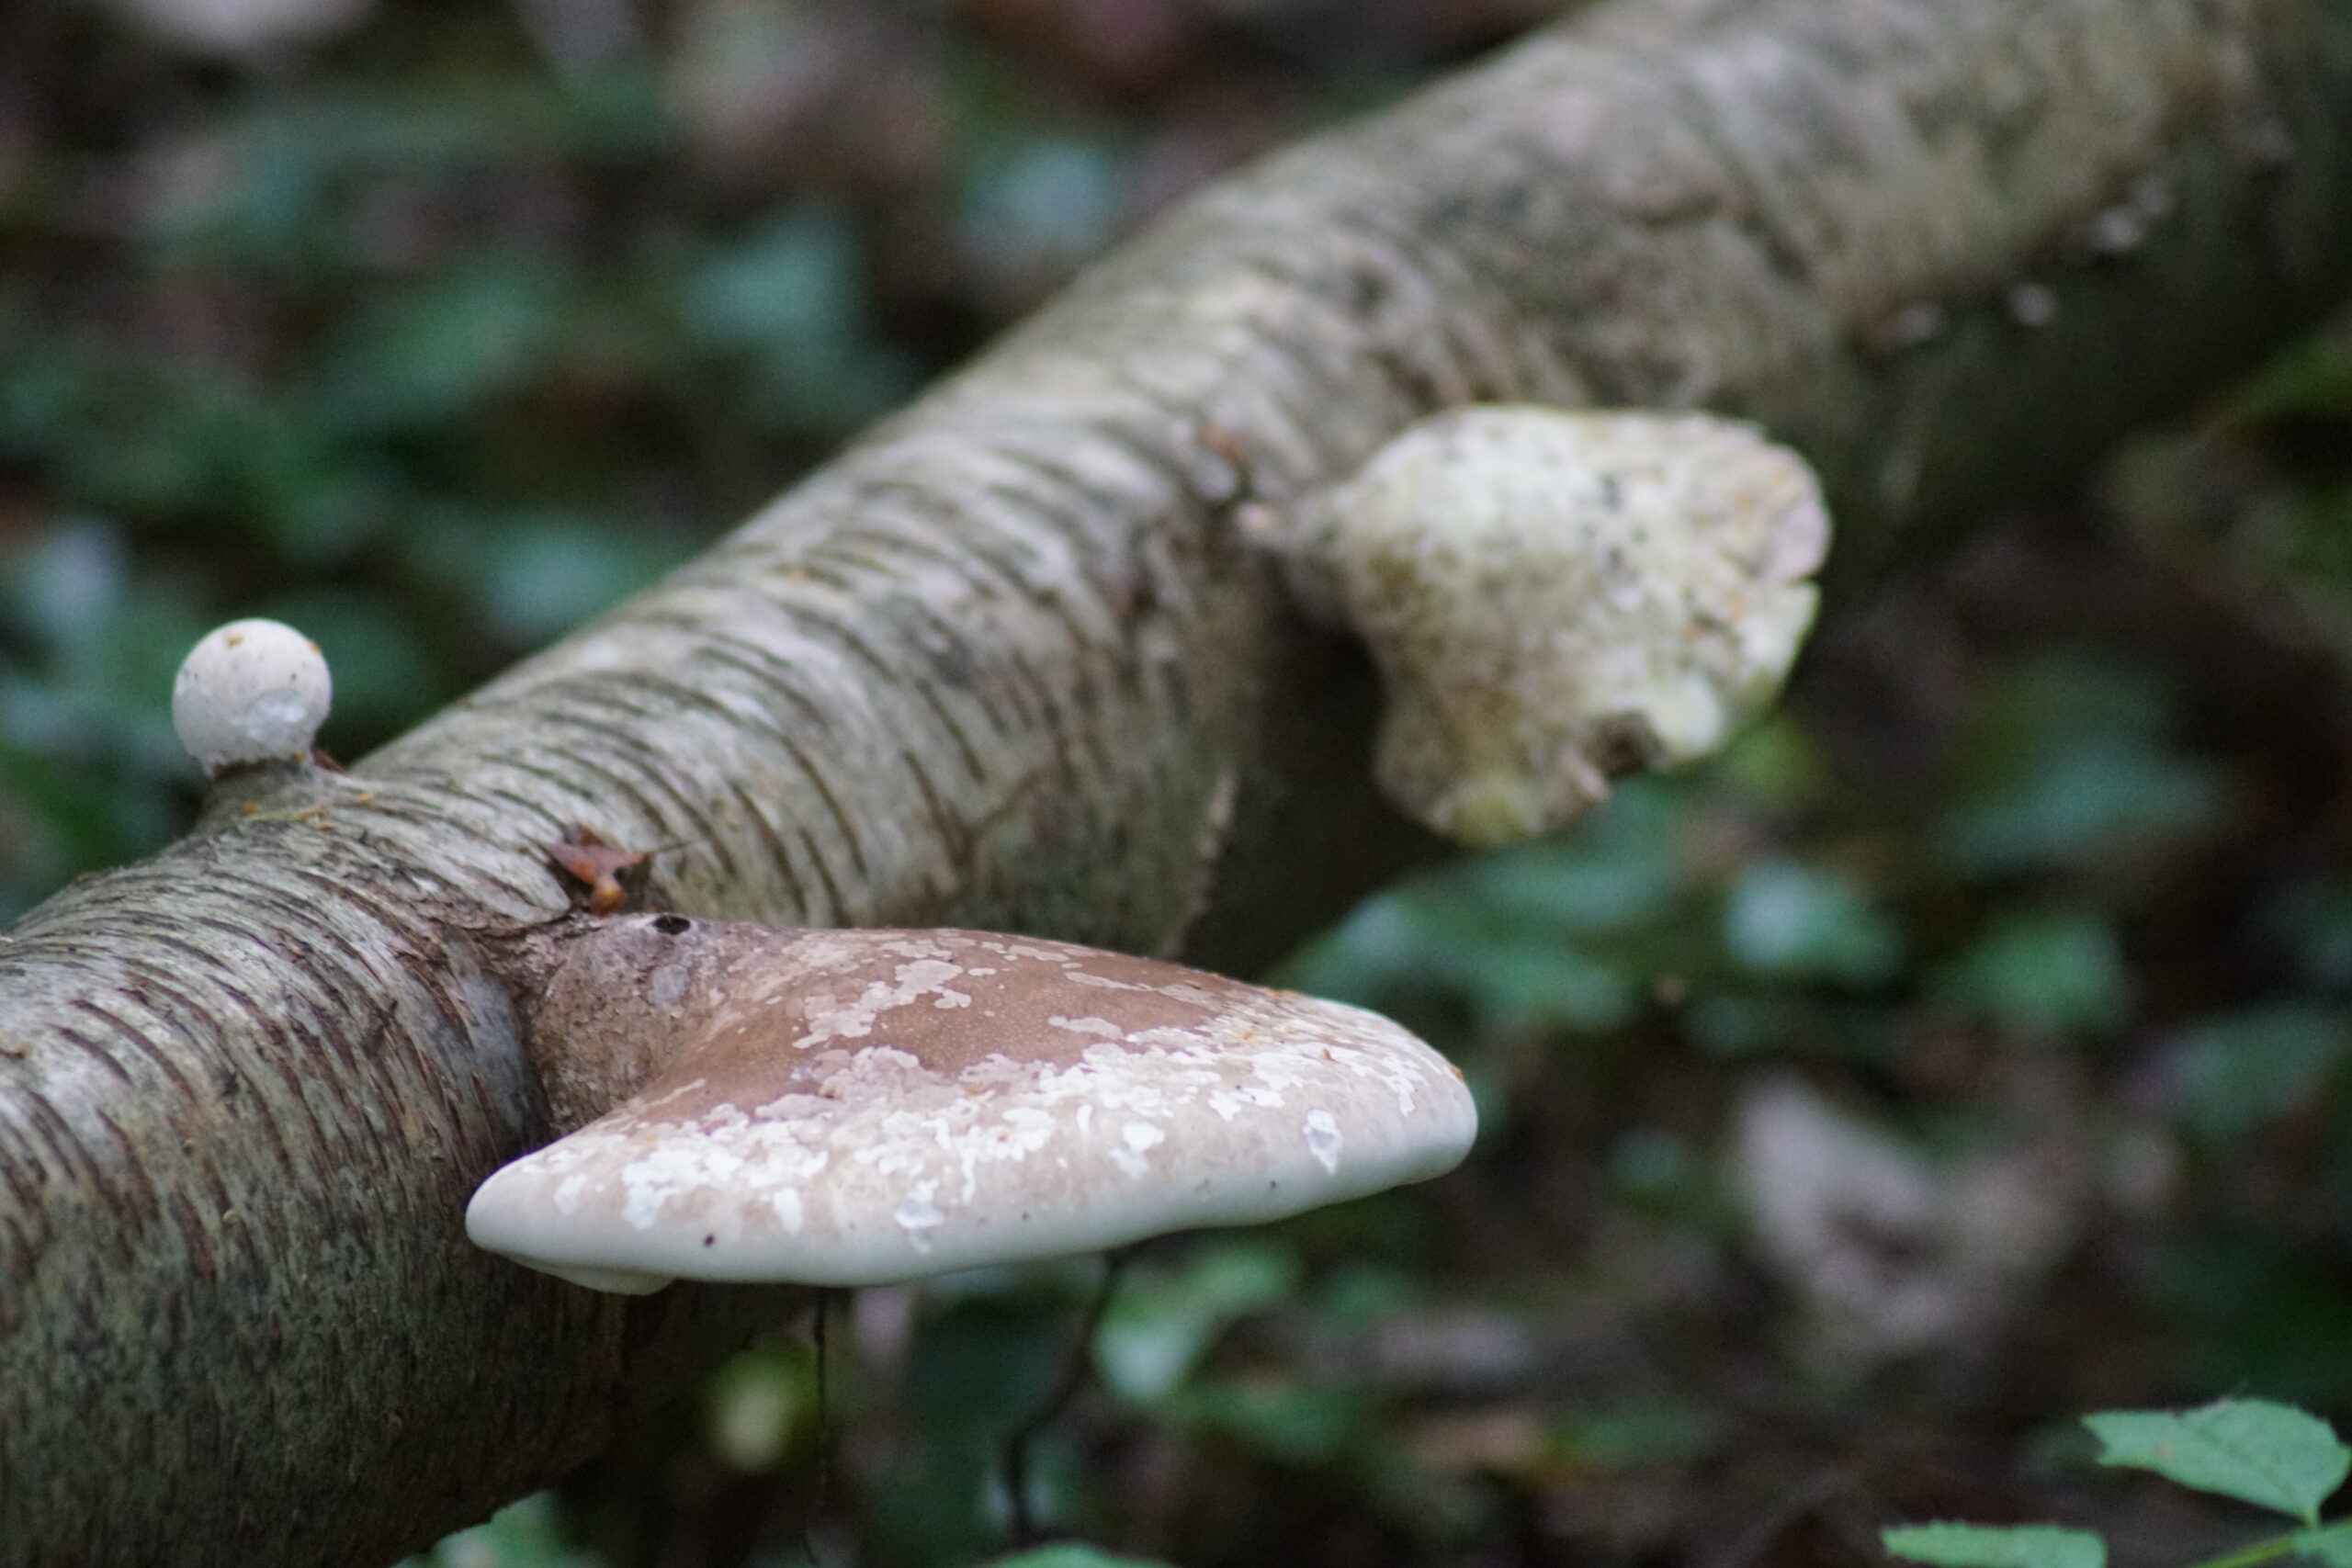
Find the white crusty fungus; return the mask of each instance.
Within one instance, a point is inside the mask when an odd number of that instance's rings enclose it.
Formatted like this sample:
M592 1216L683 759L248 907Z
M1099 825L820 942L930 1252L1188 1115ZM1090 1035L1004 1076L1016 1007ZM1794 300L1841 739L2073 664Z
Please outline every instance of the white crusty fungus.
M173 690L173 723L183 744L211 778L237 767L267 761L307 759L332 702L332 683L328 667L316 644L293 628L272 619L238 620L215 629L198 643L181 665Z
M1610 776L1704 755L1776 694L1812 621L1829 523L1815 480L1803 459L1745 424L1699 413L1569 412L1538 407L1488 406L1455 410L1419 423L1388 444L1352 479L1314 497L1279 525L1274 541L1294 590L1310 611L1351 628L1367 642L1385 682L1387 707L1378 739L1377 782L1396 803L1437 831L1473 846L1525 839L1565 822L1605 797Z

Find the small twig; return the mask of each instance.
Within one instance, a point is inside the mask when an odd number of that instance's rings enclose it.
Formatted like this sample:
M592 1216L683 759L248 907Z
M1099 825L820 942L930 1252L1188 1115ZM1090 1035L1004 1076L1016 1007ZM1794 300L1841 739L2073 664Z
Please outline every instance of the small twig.
M831 1479L832 1435L828 1368L828 1324L835 1292L828 1289L818 1291L811 1325L817 1426L815 1464L810 1500L800 1528L798 1545L813 1568L822 1568L822 1561L816 1549L813 1534L828 1506Z
M1085 1385L1091 1372L1091 1349L1128 1256L1124 1250L1105 1254L1102 1275L1090 1300L1057 1382L1034 1411L1008 1433L1002 1443L1001 1461L1009 1506L1011 1536L1016 1548L1036 1543L1039 1534L1029 1499L1029 1464L1032 1444L1050 1427Z

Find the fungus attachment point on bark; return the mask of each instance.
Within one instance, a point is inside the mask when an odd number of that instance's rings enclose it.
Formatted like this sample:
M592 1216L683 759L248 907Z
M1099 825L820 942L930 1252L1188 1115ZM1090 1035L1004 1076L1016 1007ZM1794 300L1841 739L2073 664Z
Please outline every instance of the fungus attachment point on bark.
M1178 1229L1254 1223L1443 1173L1467 1152L1476 1118L1458 1071L1390 1021L1360 1010L1139 958L1023 937L955 931L787 931L662 915L562 921L531 958L544 983L527 1007L532 1046L560 1125L618 1106L492 1176L469 1205L468 1230L478 1245L594 1289L640 1294L677 1278L860 1286L1102 1248Z
M1383 448L1355 477L1301 505L1273 534L1291 586L1307 610L1363 637L1382 672L1386 702L1375 761L1379 785L1396 803L1432 829L1473 846L1511 841L1555 828L1606 797L1609 779L1647 766L1679 763L1713 750L1776 694L1811 623L1817 595L1807 581L1826 551L1829 519L1804 460L1744 424L1699 413L1585 412L1498 405L1454 410L1415 424Z
M268 761L306 760L333 700L329 666L316 645L296 629L273 620L252 618L223 625L198 641L179 668L173 692L173 721L181 742L212 779L236 767Z

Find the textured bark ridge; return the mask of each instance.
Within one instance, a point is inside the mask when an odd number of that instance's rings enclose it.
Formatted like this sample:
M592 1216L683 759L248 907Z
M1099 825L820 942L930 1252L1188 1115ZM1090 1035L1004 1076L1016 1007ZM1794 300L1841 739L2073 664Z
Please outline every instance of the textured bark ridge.
M674 577L328 784L300 780L151 863L91 879L0 940L0 1552L10 1563L377 1563L559 1472L595 1448L619 1403L660 1390L790 1297L683 1288L630 1305L566 1287L468 1248L458 1217L477 1180L548 1130L485 938L556 914L563 893L537 846L581 823L629 848L661 844L658 894L684 912L802 923L995 926L1245 966L1336 909L1413 841L1369 792L1369 689L1360 656L1301 627L1233 525L1240 505L1283 506L1344 476L1411 419L1464 400L1715 408L1804 450L1828 483L1844 559L2053 476L2315 314L2352 269L2352 10L2338 0L1651 0L1600 10L1363 126L1271 160L1192 200L988 355Z

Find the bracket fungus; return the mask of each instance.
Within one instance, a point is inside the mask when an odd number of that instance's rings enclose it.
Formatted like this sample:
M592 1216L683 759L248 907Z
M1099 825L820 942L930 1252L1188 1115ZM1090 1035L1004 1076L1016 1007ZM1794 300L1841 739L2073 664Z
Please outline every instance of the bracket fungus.
M677 1279L861 1285L1102 1248L1176 1229L1254 1223L1442 1173L1467 1152L1476 1118L1458 1070L1400 1026L1360 1010L1144 959L1024 937L957 931L791 931L661 914L571 918L522 937L529 1047L562 1138L494 1173L473 1196L466 1224L478 1245L593 1289L642 1294Z
M1817 592L1808 581L1826 552L1829 522L1815 479L1803 459L1745 424L1699 413L1570 412L1538 407L1490 406L1453 410L1408 427L1347 481L1318 493L1269 528L1293 592L1308 611L1364 638L1382 674L1387 705L1378 739L1376 777L1390 798L1430 828L1473 846L1511 841L1555 828L1606 797L1610 777L1704 755L1776 694L1813 619Z
M180 740L211 779L237 768L263 762L306 760L332 703L332 682L328 666L316 644L295 629L273 619L251 618L222 625L198 641L182 663L175 682L172 703L174 725Z

